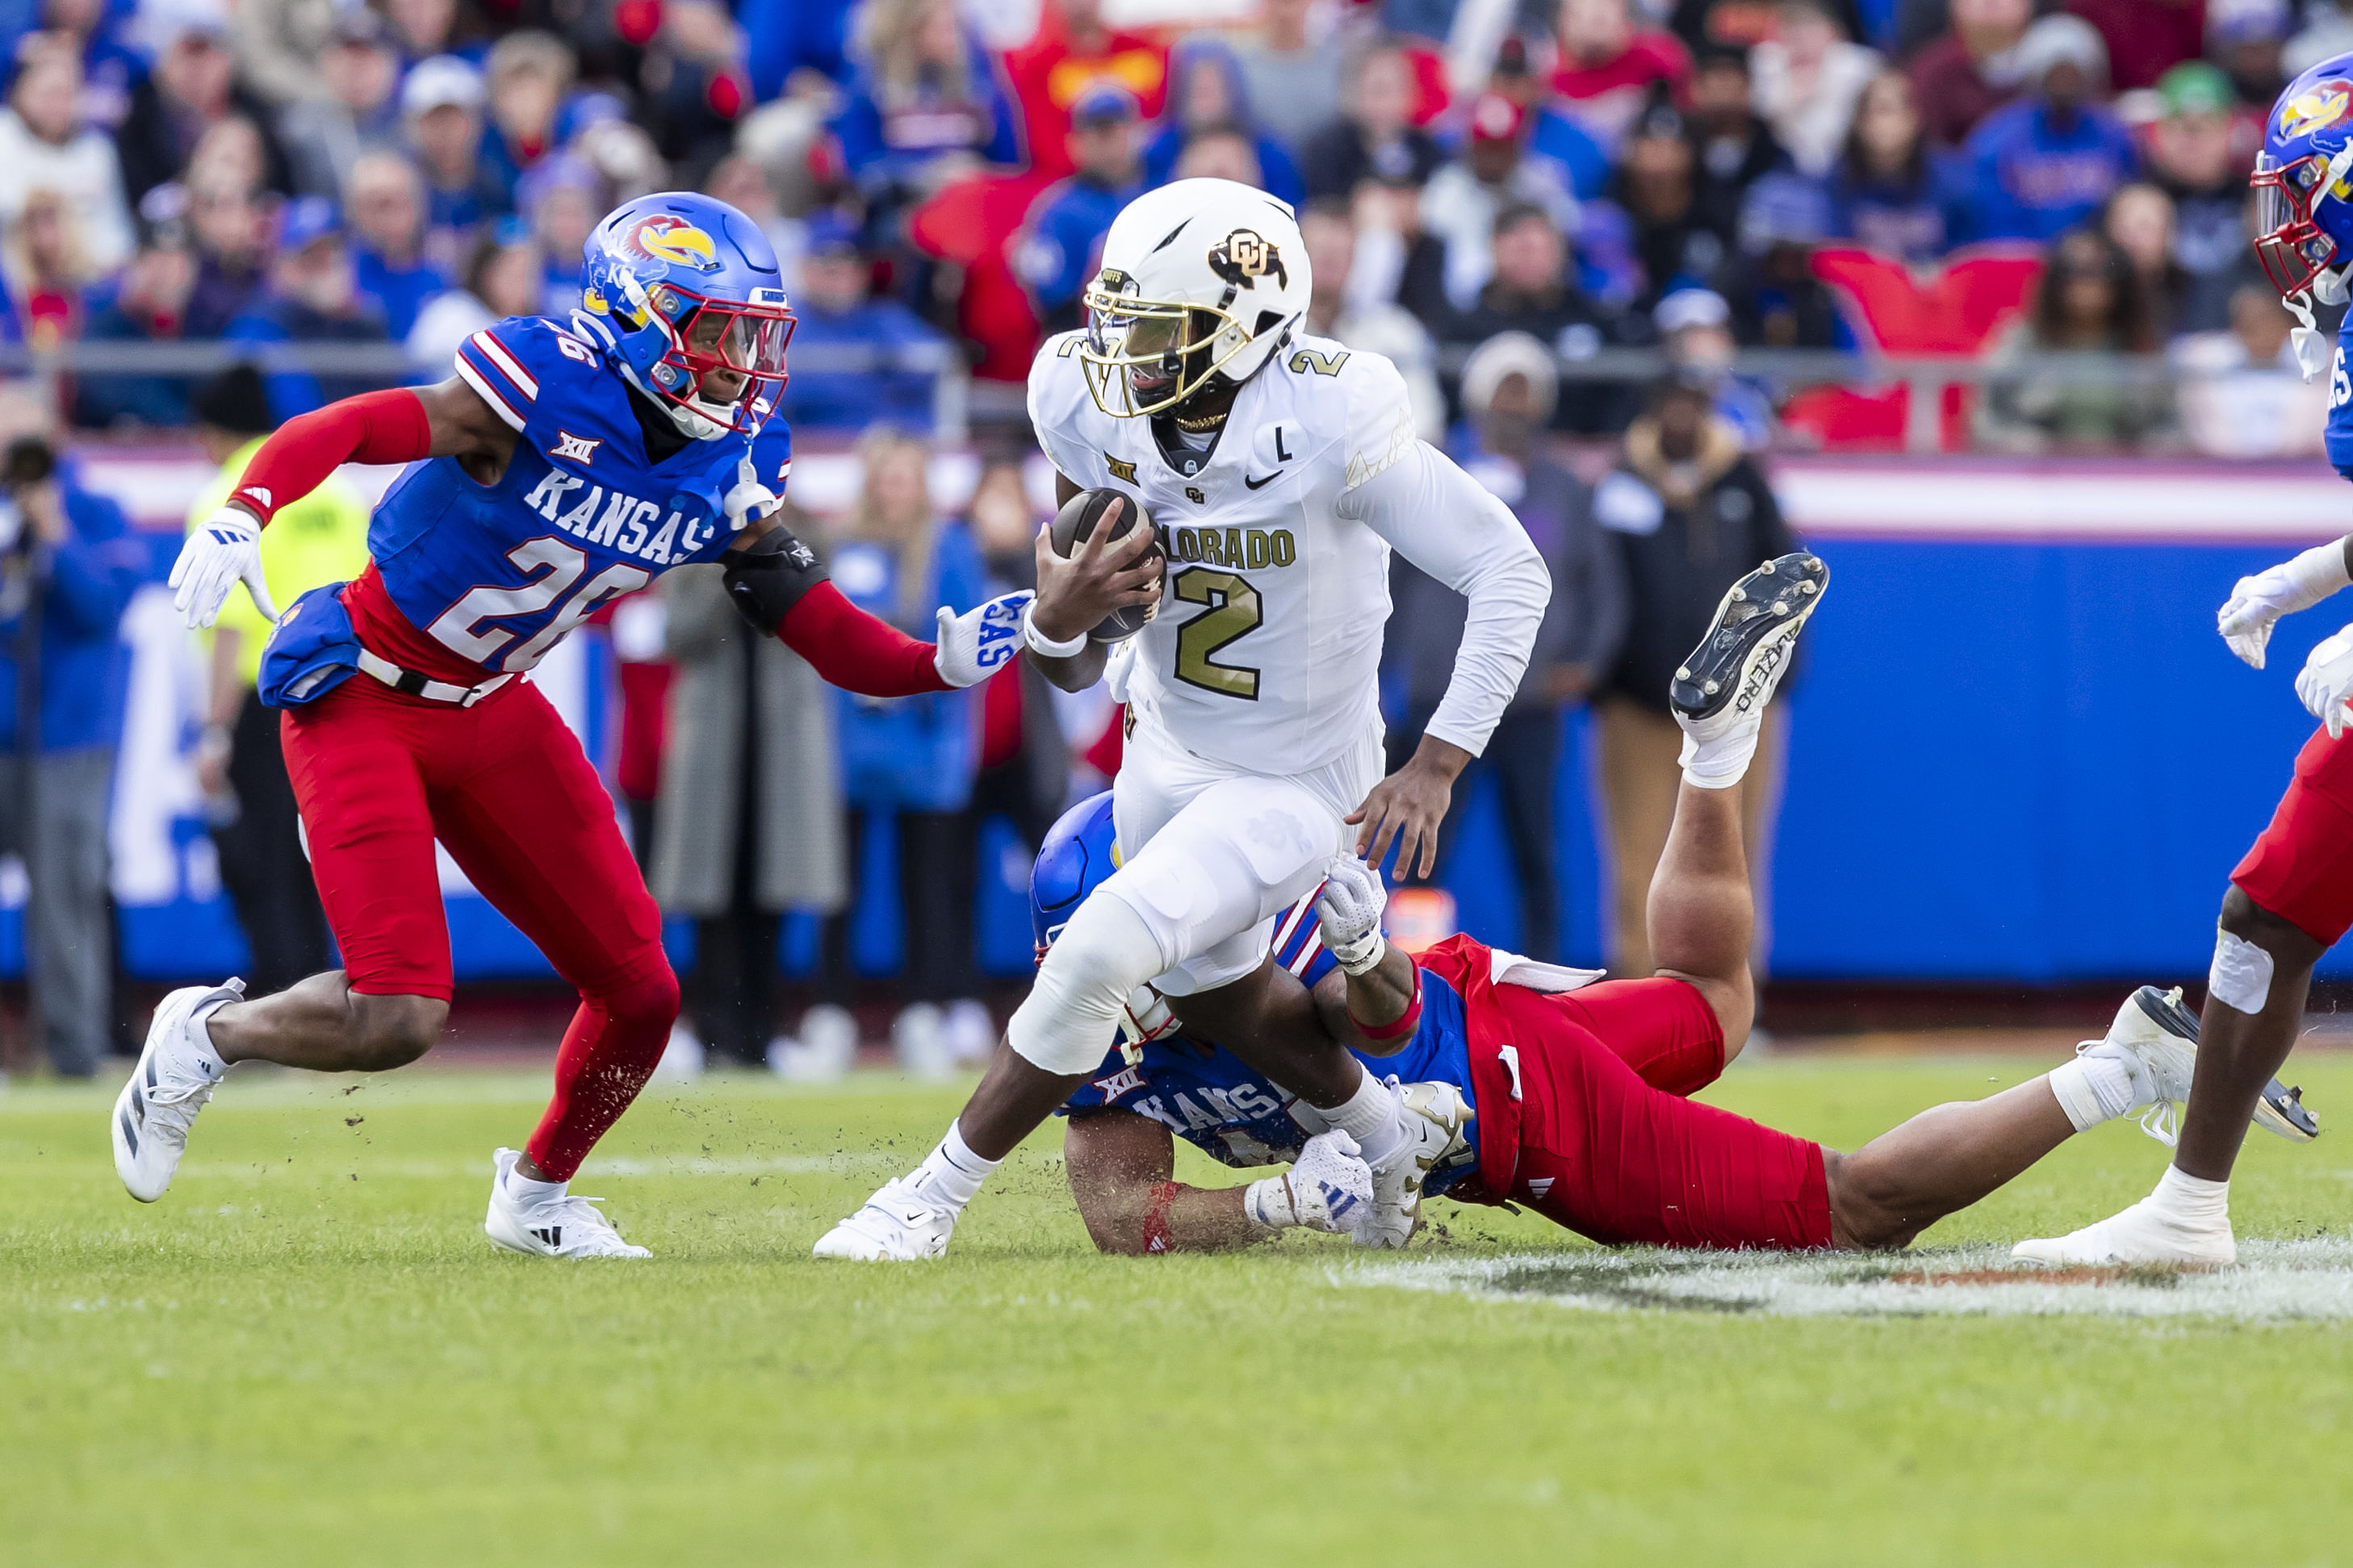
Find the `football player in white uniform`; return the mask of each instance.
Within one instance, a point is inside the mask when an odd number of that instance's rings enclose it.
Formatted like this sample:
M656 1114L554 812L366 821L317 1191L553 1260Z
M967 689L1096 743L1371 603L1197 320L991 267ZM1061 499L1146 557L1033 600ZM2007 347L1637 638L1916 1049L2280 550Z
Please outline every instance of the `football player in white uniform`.
M877 1260L936 1257L985 1176L1094 1068L1114 1027L1149 1035L1181 1019L1306 1100L1358 1142L1377 1178L1376 1202L1356 1238L1368 1245L1401 1245L1415 1220L1426 1150L1394 1094L1333 1041L1271 1035L1259 1022L1274 916L1314 889L1338 848L1430 867L1454 777L1482 748L1520 681L1550 590L1547 568L1509 510L1416 435L1405 384L1388 360L1303 333L1309 263L1290 206L1250 186L1195 178L1140 196L1113 224L1086 303L1089 325L1044 344L1029 375L1029 414L1067 500L1085 489L1115 489L1155 526L1106 544L1114 512L1069 560L1039 543L1041 586L1064 579L1025 630L1030 657L1062 687L1080 690L1104 675L1108 655L1078 606L1159 601L1158 615L1109 659L1113 691L1128 704L1128 741L1114 804L1119 869L1060 931L973 1098L934 1152L818 1241L818 1256ZM1470 600L1453 682L1411 761L1384 780L1377 683L1391 547Z

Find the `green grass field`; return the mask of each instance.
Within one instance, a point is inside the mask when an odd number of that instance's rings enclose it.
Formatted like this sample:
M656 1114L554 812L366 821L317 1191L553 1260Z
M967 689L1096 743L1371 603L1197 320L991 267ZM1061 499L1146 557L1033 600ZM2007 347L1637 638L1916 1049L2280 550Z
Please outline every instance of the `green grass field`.
M871 1076L828 1091L728 1079L649 1095L582 1176L653 1263L558 1265L493 1254L479 1231L491 1147L526 1134L544 1093L542 1075L419 1070L380 1080L234 1078L203 1120L174 1190L153 1208L129 1202L111 1175L103 1121L113 1089L20 1088L0 1097L0 1563L2326 1563L2352 1560L2344 1459L2353 1435L2353 1347L2346 1323L2136 1322L2099 1318L1788 1319L1693 1311L1613 1311L1365 1284L1346 1247L1309 1237L1229 1258L1100 1259L1087 1249L1046 1134L1031 1143L969 1213L944 1263L890 1268L814 1264L812 1239L939 1134L963 1091ZM1848 1148L1915 1109L2025 1077L2021 1058L1810 1059L1737 1068L1710 1098ZM2093 1218L2147 1191L2164 1154L2126 1124L2089 1134L1930 1243L2038 1234ZM2257 1136L2236 1184L2241 1236L2344 1235L2353 1218L2353 1142L2343 1130L2299 1150ZM1542 1222L1436 1203L1443 1231L1415 1247L1469 1257L1577 1245ZM2296 1067L2325 1121L2353 1127L2353 1060L2316 1057Z

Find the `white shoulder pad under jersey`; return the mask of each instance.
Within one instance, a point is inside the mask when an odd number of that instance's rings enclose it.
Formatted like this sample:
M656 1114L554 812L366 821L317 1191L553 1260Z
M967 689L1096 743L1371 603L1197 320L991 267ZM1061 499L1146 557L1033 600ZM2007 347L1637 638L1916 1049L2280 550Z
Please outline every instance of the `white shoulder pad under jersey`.
M1158 530L1170 563L1162 612L1141 635L1128 695L1139 716L1195 753L1270 774L1305 773L1345 752L1378 723L1377 670L1387 613L1388 546L1363 524L1335 514L1335 499L1396 460L1415 438L1404 382L1387 360L1318 337L1295 337L1245 384L1216 444L1205 452L1163 452L1148 420L1105 416L1088 391L1076 353L1077 333L1049 340L1032 368L1028 400L1039 441L1059 470L1081 486L1114 488L1136 498Z

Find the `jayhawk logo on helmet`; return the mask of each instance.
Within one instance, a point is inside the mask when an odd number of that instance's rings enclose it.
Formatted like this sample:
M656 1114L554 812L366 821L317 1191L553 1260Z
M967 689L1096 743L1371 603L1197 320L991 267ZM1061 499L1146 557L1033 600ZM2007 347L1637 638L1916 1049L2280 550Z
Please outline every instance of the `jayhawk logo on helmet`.
M2337 123L2353 105L2353 82L2339 79L2319 82L2283 104L2279 111L2278 133L2284 138L2298 136Z
M710 235L684 219L670 214L658 214L643 219L629 235L629 245L650 258L674 265L688 266L704 273L719 271L722 265Z

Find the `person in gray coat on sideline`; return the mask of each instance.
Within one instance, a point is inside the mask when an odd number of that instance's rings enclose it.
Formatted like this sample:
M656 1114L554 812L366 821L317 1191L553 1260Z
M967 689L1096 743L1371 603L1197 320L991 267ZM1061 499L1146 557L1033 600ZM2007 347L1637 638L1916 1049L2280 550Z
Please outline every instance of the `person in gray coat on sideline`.
M690 566L668 574L659 585L667 611L666 644L675 667L649 882L662 909L697 920L696 961L685 984L687 1007L710 1050L722 1060L765 1065L776 1024L777 942L783 911L795 909L830 912L847 904L849 892L839 764L829 702L816 671L776 639L754 634L728 602L718 567ZM828 1041L829 1072L847 1069L857 1041L853 1026L842 1041Z

